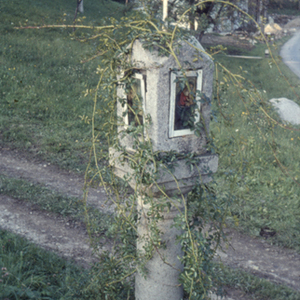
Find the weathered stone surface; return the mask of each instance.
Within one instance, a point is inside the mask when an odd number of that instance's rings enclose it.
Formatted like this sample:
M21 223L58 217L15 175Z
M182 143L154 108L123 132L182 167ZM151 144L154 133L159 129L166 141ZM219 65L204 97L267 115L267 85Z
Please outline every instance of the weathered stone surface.
M162 212L163 220L157 222L158 229L162 232L161 238L161 242L165 244L165 248L156 248L153 252L152 258L147 262L146 267L148 272L146 278L138 273L136 274L135 289L135 300L154 300L158 299L163 300L179 300L183 298L183 287L178 281L180 273L182 272L184 267L178 258L183 256L183 252L180 243L176 243L176 237L182 234L182 230L175 228L173 220L179 213L175 206L168 211ZM139 238L137 242L137 249L142 252L144 251L145 242L144 237L148 242L150 233L149 230L150 225L148 216L149 209L149 205L144 205L143 200L139 199L137 208L140 213L141 219L138 228L138 232Z
M274 98L270 100L270 101L277 111L281 119L286 122L297 125L300 124L300 106L293 101L286 98Z
M199 161L192 172L184 160L178 160L175 168L172 174L163 171L163 169L155 170L159 174L157 182L160 188L163 188L165 192L172 194L178 193L180 188L182 193L187 193L195 183L196 179L200 177L202 182L207 184L211 179L211 174L217 171L218 157L206 152L207 134L209 132L210 112L210 101L212 94L213 77L214 67L213 62L198 41L192 36L189 41L180 41L175 43L176 59L171 55L167 56L160 56L157 51L150 51L144 48L142 43L137 40L133 46L131 56L131 62L138 71L140 78L143 78L145 92L143 108L145 116L150 115L152 122L144 133L145 139L151 139L153 151L159 151L163 152L174 151L181 153L195 153ZM190 131L186 134L178 136L174 136L170 135L170 128L169 124L172 124L170 115L172 94L171 95L172 81L172 74L179 69L180 66L187 71L201 70L201 83L197 86L209 101L200 105L201 117L204 124L200 137L194 134ZM110 161L112 166L114 166L116 175L123 178L127 174L132 174L132 170L126 160L121 162L118 158L121 152L110 149ZM125 147L128 151L134 153L133 146L134 142L132 136L121 134L127 125L118 127L120 134L120 144ZM118 102L117 111L119 117L127 113L122 105ZM118 90L118 97L122 99L126 98L124 87L120 86ZM154 186L151 190L152 193L159 194L159 189ZM145 170L150 171L152 165L148 165ZM135 179L130 182L133 188L135 185ZM123 121L126 125L126 114Z
M194 185L196 181L200 179L202 183L208 183L212 178L213 173L217 172L218 162L218 156L207 154L200 156L194 158L198 159L198 163L194 165L193 170L187 165L185 160L178 160L175 164L174 169L170 172L167 165L164 167L160 167L157 171L157 186L151 186L151 194L160 195L159 188L163 189L167 194L172 195L178 193L188 193ZM110 162L115 165L115 174L119 177L123 178L125 176L131 175L133 172L127 160L123 160L121 153L110 149ZM153 165L150 165L145 168L145 172L153 171L151 172L156 172ZM133 178L129 183L134 190L136 182Z
M3 193L0 197L0 227L22 236L44 248L55 252L65 257L70 258L86 266L92 261L91 257L92 249L88 250L86 242L88 238L86 230L79 224L72 222L68 226L69 218L64 218L48 212L41 211L35 206L30 204L26 201L20 201L7 197ZM300 254L293 250L274 246L271 242L260 237L250 237L227 227L225 233L231 246L223 244L223 251L219 250L219 255L223 263L232 267L242 268L261 278L265 278L278 284L287 285L300 292L299 280L300 276ZM51 181L50 189L63 192L66 196L81 197L84 178L40 161L24 159L20 152L0 148L0 172L10 177L27 179L29 182L46 184ZM227 287L226 288L230 298L210 297L214 300L252 300L251 294L247 295L242 291ZM94 198L99 190L98 199L100 204L107 201L103 188L98 187ZM107 240L106 250L110 251L115 244L115 240ZM97 208L102 211L103 204ZM105 207L102 212L107 212ZM78 195L72 193L78 191ZM65 231L62 235L61 230Z
M170 81L171 71L178 70L180 67L172 55L167 57L159 55L157 51L151 52L143 48L143 44L138 40L133 44L132 55L132 62L136 68L142 71L145 76L146 86L145 99L146 97L145 111L145 115L150 114L152 121L148 133L152 141L154 151L170 151L172 150L180 152L195 152L200 154L205 152L206 138L206 134L204 128L200 138L192 134L184 136L169 138L170 93ZM212 91L214 66L213 62L198 41L193 36L188 43L180 40L175 47L178 61L182 67L187 70L197 70L201 69L203 73L202 87L202 91L208 99L211 99ZM210 113L210 103L205 103L201 105L201 113L205 123L205 127L209 129ZM133 142L130 137L124 137L121 141L122 145L130 148ZM120 103L117 108L119 116L124 111ZM124 98L124 92L120 88L117 95L121 98ZM124 128L119 128L120 132ZM193 60L198 57L197 61Z
M139 40L134 42L130 59L137 73L133 75L137 87L126 94L124 88L120 85L117 92L118 97L125 101L125 106L118 102L117 113L124 121L124 125L118 127L120 145L127 150L126 157L122 157L121 152L110 148L110 163L113 167L116 175L123 178L132 178L129 183L134 189L138 189L141 195L137 204L137 209L140 214L140 221L138 228L137 249L144 251L144 238L152 234L149 225L151 218L148 213L150 203L145 204L143 200L145 196L152 196L157 203L163 199L162 195L173 196L178 193L185 194L190 191L198 179L205 183L211 180L211 174L217 171L218 157L207 152L206 148L209 129L210 115L210 101L212 93L214 65L211 59L197 40L193 36L188 41L182 41L174 42L173 52L177 55L162 56L156 51L150 51L145 49ZM182 262L177 258L182 256L181 244L175 244L176 236L180 235L181 231L172 226L174 217L180 213L175 206L168 212L162 212L164 218L157 223L162 235L162 241L166 243L166 249L155 248L152 258L147 262L148 276L147 280L139 271L136 275L135 295L137 300L178 300L183 298L183 286L178 282L179 275L183 268ZM135 187L142 174L134 174L131 166L134 160L135 149L133 138L128 134L124 134L124 130L129 127L144 123L147 115L151 115L151 123L145 127L139 137L142 141L151 141L153 151L163 153L170 151L174 151L178 153L196 153L194 158L199 160L193 164L193 169L186 165L186 161L179 155L171 172L168 167L157 162L152 164L150 159L140 172L144 174L148 171L153 176L157 176L155 185ZM197 116L202 123L200 136L196 136L192 130L186 124L187 119L185 114L188 110L190 118L192 105L199 108L201 117ZM140 95L137 105L138 110L133 118L128 113L128 109L133 108L133 103L138 90ZM200 90L205 100L197 103L196 99L200 100L195 90ZM182 81L183 88L178 83L185 75L188 82ZM183 207L183 201L180 196L177 207ZM191 85L194 89L192 93Z

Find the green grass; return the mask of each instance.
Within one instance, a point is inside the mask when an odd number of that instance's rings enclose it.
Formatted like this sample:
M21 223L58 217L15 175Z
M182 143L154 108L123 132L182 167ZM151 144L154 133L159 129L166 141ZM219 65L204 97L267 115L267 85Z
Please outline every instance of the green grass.
M0 147L21 150L31 156L35 156L64 168L71 169L83 173L88 161L88 151L90 144L90 125L81 119L91 115L93 99L89 96L83 97L86 89L94 88L98 77L95 72L100 61L96 60L86 63L80 63L96 51L94 43L83 43L71 39L72 30L51 29L43 30L15 30L13 26L28 25L72 23L75 10L74 1L21 1L13 0L8 2L1 1L0 6L1 17L0 24L1 41L0 46ZM64 260L46 252L9 233L1 231L0 242L0 266L1 270L0 299L75 299L74 294L81 293L80 288L85 284L88 277L87 272L69 264ZM41 185L34 185L25 181L1 176L1 193L36 204L41 208L77 220L84 221L84 206L80 199L71 198L52 191ZM86 1L85 6L85 14L78 17L87 24L97 24L102 18L112 16L116 18L122 15L123 5L109 1ZM90 208L88 210L92 233L101 234L108 229L112 218ZM90 300L98 297L92 294ZM85 299L82 294L78 299Z
M228 87L223 75L221 77L223 91L220 98L221 110L227 117L229 121L225 121L218 109L215 100L214 105L219 122L210 124L220 156L219 170L215 177L220 195L224 193L230 193L233 201L230 209L232 222L239 222L241 230L259 237L260 229L267 226L276 232L276 236L268 241L300 250L300 225L299 221L300 213L300 202L298 196L300 192L299 179L299 150L300 143L299 126L294 126L292 130L284 129L273 123L262 111L262 107L272 118L281 121L269 104L268 99L284 97L291 99L300 104L300 80L288 70L278 57L279 44L272 47L276 60L287 79L288 84L280 74L271 59L252 60L235 59L219 55L218 60L234 73L240 74L252 82L259 91L261 98L253 93L254 87L245 81L244 88L232 88L232 81L227 77L230 86ZM259 45L247 55L264 56L265 45ZM254 99L250 98L246 89L252 93ZM273 151L275 151L279 164L277 162Z
M88 271L82 268L68 262L54 254L43 250L17 236L7 232L0 230L0 299L4 300L13 299L78 299L75 294L79 294L81 288L86 282L89 277Z
M0 8L2 17L0 23L1 40L0 45L0 138L1 147L17 148L56 164L63 168L71 169L83 172L87 163L87 151L90 139L90 126L85 122L80 120L86 116L90 117L92 109L92 100L91 96L84 97L85 90L95 87L97 80L96 69L99 63L98 59L85 63L80 63L96 51L94 43L83 43L71 39L72 30L53 29L39 30L34 29L16 30L14 26L24 25L51 24L63 23L72 24L75 10L74 1L53 1L47 2L33 1L29 2L13 0L2 2ZM84 17L78 16L87 24L92 22L97 24L102 18L112 16L117 17L121 16L123 6L116 2L104 1L86 1Z
M0 298L3 299L98 299L97 294L90 290L88 294L82 293L82 289L86 287L93 273L64 260L54 254L41 249L21 238L10 233L0 230ZM216 271L223 280L225 285L242 290L250 297L254 299L266 299L279 300L283 299L296 300L300 299L299 293L280 285L271 283L267 280L258 278L245 272L225 267L220 268L216 264Z
M237 269L233 269L225 266L215 265L216 271L222 280L223 284L228 287L237 289L243 291L248 297L252 299L262 300L300 300L300 293L293 290L292 289L282 285L273 283L265 279L257 277L244 271Z
M44 250L18 236L0 229L0 300L27 300L31 299L38 300L71 300L75 299L86 300L95 300L112 299L107 297L107 291L99 290L98 284L101 280L105 281L108 274L102 271L99 272L99 267L88 270L59 257L55 254ZM134 299L132 292L129 288L130 298L121 284L118 288L120 292L118 299ZM111 273L115 272L112 268Z

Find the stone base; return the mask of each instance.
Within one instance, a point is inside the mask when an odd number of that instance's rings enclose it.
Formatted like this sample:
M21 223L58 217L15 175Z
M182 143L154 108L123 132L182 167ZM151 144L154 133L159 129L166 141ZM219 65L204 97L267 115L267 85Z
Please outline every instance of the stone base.
M178 194L185 194L189 192L195 184L198 179L203 183L211 182L213 173L217 172L218 162L218 155L209 154L209 153L207 154L194 157L200 162L193 166L193 170L186 164L186 160L182 159L177 160L173 171L171 172L166 168L161 168L158 172L157 186L151 186L151 195L157 197L161 196L162 194L159 189L162 189L167 195L172 196ZM121 153L111 148L109 149L110 156L110 163L115 169L115 174L122 179L125 175L132 174L132 170L127 161L120 162L119 158ZM149 165L145 171L154 172L154 165ZM135 188L135 181L133 180L129 183L134 190Z

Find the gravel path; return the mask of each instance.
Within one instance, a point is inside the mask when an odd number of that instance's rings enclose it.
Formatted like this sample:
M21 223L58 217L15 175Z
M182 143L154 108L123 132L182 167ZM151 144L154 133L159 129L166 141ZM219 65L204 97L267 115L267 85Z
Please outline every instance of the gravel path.
M35 206L29 204L25 204L22 202L4 195L0 195L0 227L19 235L47 250L53 251L60 255L69 259L73 259L78 263L87 267L92 261L92 251L89 246L88 235L84 228L76 223L71 223L68 219L49 213L39 211Z

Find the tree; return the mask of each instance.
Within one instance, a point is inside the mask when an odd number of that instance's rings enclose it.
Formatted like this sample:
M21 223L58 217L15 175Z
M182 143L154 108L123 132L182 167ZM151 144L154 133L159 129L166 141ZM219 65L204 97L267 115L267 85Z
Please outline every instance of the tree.
M256 30L256 26L254 22L246 19L248 19L245 14L243 16L242 12L237 10L237 7L247 13L262 27L265 22L266 22L268 14L269 0L230 0L231 6L224 3L219 3L214 1L197 6L197 8L195 11L195 18L208 20L206 26L202 22L202 28L198 32L198 38L200 41L207 27L212 26L216 30L222 22L230 21L232 26L231 31L239 27L243 28L246 25L247 30ZM191 6L200 2L193 0L189 0L185 2Z

